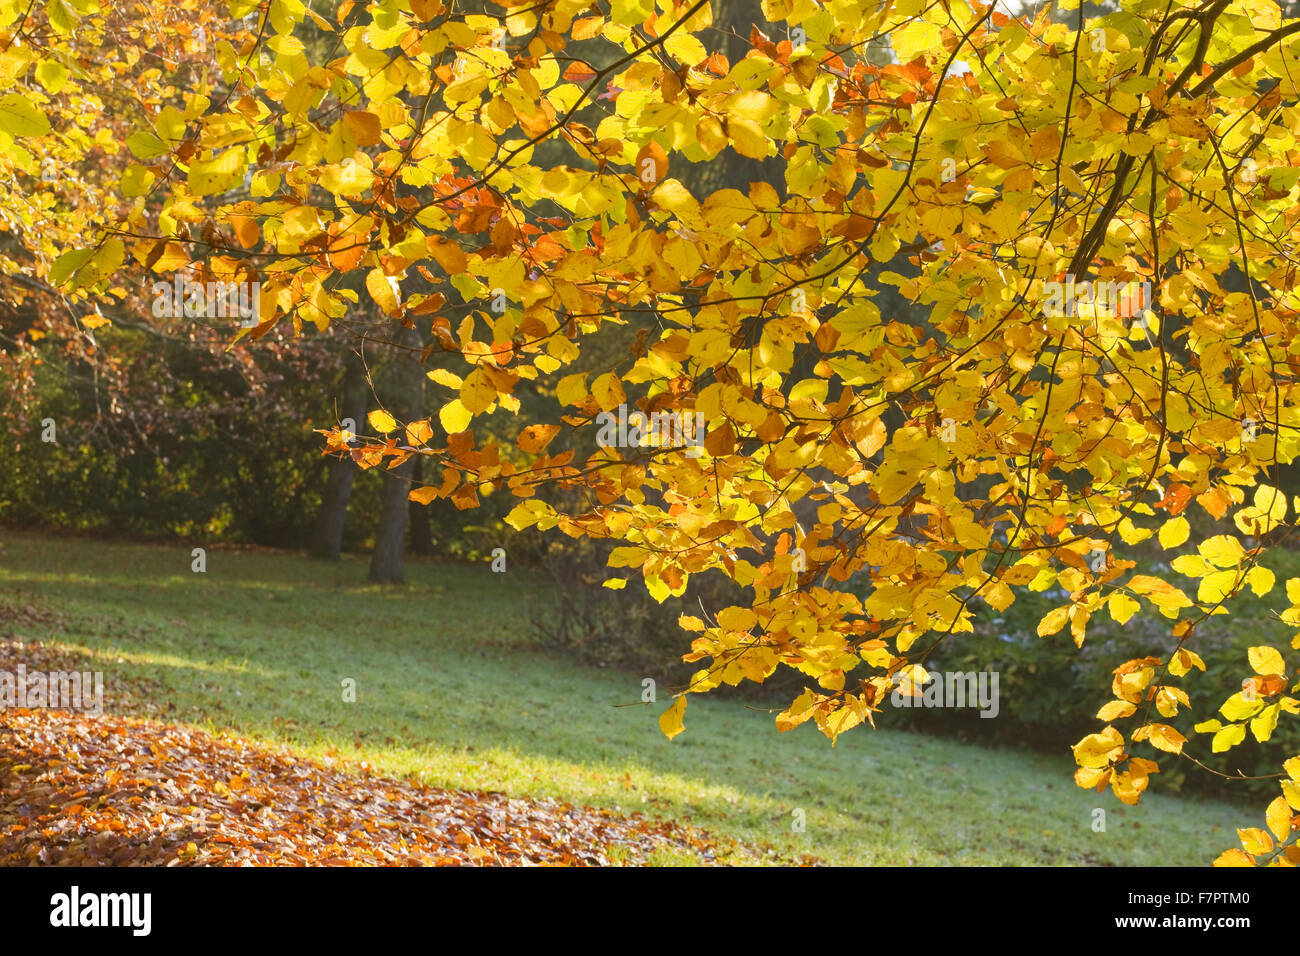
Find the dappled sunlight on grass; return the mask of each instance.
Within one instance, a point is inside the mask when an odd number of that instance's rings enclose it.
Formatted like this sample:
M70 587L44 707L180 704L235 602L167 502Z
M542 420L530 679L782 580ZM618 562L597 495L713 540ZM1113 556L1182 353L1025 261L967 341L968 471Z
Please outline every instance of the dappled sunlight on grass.
M83 653L106 665L129 664L149 668L180 668L219 674L254 674L269 679L277 676L272 672L253 668L246 659L237 664L227 661L199 661L170 654L131 651L119 648L109 652L74 643L62 642L67 648Z

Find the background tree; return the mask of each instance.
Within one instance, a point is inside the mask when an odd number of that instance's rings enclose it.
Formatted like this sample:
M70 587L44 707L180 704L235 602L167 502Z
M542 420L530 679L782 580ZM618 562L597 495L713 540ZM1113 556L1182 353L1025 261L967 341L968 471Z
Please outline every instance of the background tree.
M384 583L400 583L403 579L403 559L407 544L408 514L414 458L408 455L394 462L387 470L382 499L382 505L370 569L370 579ZM383 415L396 414L403 422L412 422L419 416L422 404L424 373L419 361L421 341L414 329L402 329L395 336L396 351L390 361L392 367L389 374L392 398L388 404L393 413L382 410L371 414L371 422L380 421ZM409 440L419 442L420 436L413 434Z
M342 551L348 507L354 481L358 472L354 463L349 458L341 458L331 464L317 520L312 549L315 556L338 561ZM355 433L364 421L371 394L363 356L359 352L347 355L340 390L343 400L340 418L344 428L350 428Z

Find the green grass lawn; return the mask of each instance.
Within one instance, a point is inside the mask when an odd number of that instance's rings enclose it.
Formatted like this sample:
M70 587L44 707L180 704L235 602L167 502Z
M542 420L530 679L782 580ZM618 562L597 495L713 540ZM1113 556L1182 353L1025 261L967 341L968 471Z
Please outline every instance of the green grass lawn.
M367 561L353 556L334 566L289 553L209 550L206 574L192 573L190 548L0 533L0 636L56 641L92 656L105 675L105 709L232 732L295 748L308 755L340 757L439 786L539 795L668 818L762 847L786 860L808 854L839 864L1028 864L1205 865L1236 841L1233 827L1259 825L1256 808L1150 794L1136 808L1074 786L1067 740L1058 757L988 748L890 730L855 729L833 748L811 725L778 735L770 715L736 700L690 699L685 733L669 743L656 726L669 694L654 705L641 705L641 677L553 658L528 648L529 607L548 599L544 587L520 570L496 575L485 565L411 563L406 586L384 589L366 582ZM30 605L58 619L46 624L6 610ZM1092 830L1095 807L1106 809L1106 833ZM342 681L356 680L356 703L344 703ZM792 832L795 810L803 810L805 832Z

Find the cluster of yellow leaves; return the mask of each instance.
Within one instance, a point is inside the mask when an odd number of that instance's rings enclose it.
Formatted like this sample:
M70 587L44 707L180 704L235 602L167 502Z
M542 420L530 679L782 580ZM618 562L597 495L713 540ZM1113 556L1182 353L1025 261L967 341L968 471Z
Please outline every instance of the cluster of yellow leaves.
M1102 707L1096 717L1109 723L1101 732L1089 735L1072 748L1079 767L1074 777L1080 787L1095 787L1099 792L1109 783L1118 799L1128 804L1135 804L1148 785L1150 775L1159 769L1155 761L1130 755L1124 751L1125 738L1110 722L1133 716L1145 703L1153 703L1161 716L1172 717L1177 714L1179 705L1190 706L1187 694L1177 686L1153 684L1157 668L1166 663L1159 658L1150 657L1129 661L1115 669L1112 688L1115 699ZM1130 735L1133 742L1146 741L1159 751L1180 754L1186 738L1173 727L1164 723L1141 723ZM1205 670L1204 662L1193 652L1180 650L1169 663L1168 672L1178 675L1186 673L1190 666Z
M1102 790L1108 782L1119 800L1134 805L1148 785L1150 775L1159 769L1156 761L1131 755L1128 745L1145 742L1158 751L1181 755L1188 738L1167 723L1147 721L1152 705L1160 716L1172 718L1190 704L1187 693L1177 686L1157 682L1158 673L1181 678L1193 669L1206 670L1204 661L1195 652L1180 647L1168 661L1155 657L1132 660L1115 669L1112 691L1116 698L1101 708L1096 717L1108 724L1099 732L1088 735L1072 747L1078 768L1075 775L1077 785ZM1254 674L1242 682L1242 690L1224 701L1219 712L1227 723L1214 718L1195 724L1193 734L1212 734L1211 753L1224 753L1246 739L1247 728L1259 743L1270 740L1281 714L1300 715L1300 700L1284 692L1300 690L1300 683L1289 687L1286 662L1278 649L1264 645L1249 648L1248 659ZM1300 845L1288 842L1293 829L1300 829L1300 787L1296 779L1300 756L1284 762L1283 794L1269 805L1266 816L1273 837L1259 829L1239 830L1245 851L1232 849L1220 856L1215 865L1253 865L1253 857L1267 856L1276 866L1300 864ZM1138 720L1127 737L1112 722L1132 717Z
M110 5L92 0L0 0L0 209L0 231L16 242L0 255L0 275L29 271L54 285L66 284L72 289L96 289L122 299L127 290L111 281L127 261L128 245L120 235L124 208L143 207L144 198L172 167L161 159L152 169L129 161L141 149L141 134L134 128L141 118L156 114L176 133L173 144L178 146L186 124L209 107L209 97L179 87L177 75L201 76L208 44L227 43L231 25L224 11L200 0L181 0L163 7L128 0ZM174 270L190 261L180 245L159 239L141 242L132 250L136 264L155 271ZM98 310L83 317L81 325L92 332L109 321ZM172 148L159 141L157 156ZM171 71L159 70L159 63L171 64Z
M1214 866L1300 866L1300 845L1295 836L1300 832L1300 757L1292 757L1284 763L1284 779L1280 780L1281 795L1270 802L1265 813L1266 828L1238 828L1238 835L1243 848L1231 848L1223 852L1214 862Z
M1242 690L1234 694L1221 705L1219 712L1229 723L1225 724L1217 719L1211 719L1195 725L1196 733L1213 733L1212 752L1217 753L1226 751L1246 739L1247 726L1256 740L1262 742L1270 739L1282 714L1300 715L1300 701L1283 693L1288 687L1286 664L1280 652L1268 645L1249 648L1248 657L1254 675L1242 681Z

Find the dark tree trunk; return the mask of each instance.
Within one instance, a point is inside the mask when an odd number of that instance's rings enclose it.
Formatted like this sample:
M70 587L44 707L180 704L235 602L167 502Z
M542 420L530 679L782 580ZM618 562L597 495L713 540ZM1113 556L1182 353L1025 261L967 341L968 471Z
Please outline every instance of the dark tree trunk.
M370 580L382 583L400 583L404 580L403 565L407 531L409 478L413 464L410 460L384 474L385 481L381 512L369 574Z
M779 155L760 160L744 156L727 147L711 160L687 164L675 155L669 175L677 178L701 201L722 188L734 188L745 194L749 193L751 182L766 182L773 186L781 198L786 197L785 163ZM741 61L753 47L749 40L754 27L776 41L786 37L762 16L757 4L746 0L727 0L713 3L713 27L701 34L700 39L723 54L733 66Z
M410 537L411 551L418 556L427 556L433 552L431 525L429 518L429 506L412 501L409 505L410 512L409 517L411 533ZM420 486L424 477L422 456L415 456L412 474L412 487Z
M406 544L409 509L409 496L414 460L410 458L400 466L382 473L385 480L380 518L370 570L370 580L382 583L400 583L403 579L403 561ZM397 340L399 347L392 360L392 393L396 399L389 407L400 419L403 425L419 416L423 375L418 353L419 335L410 329L402 331Z
M357 468L352 461L345 459L331 463L315 532L312 550L314 556L330 560L339 560L341 553L348 506ZM361 428L364 421L368 395L364 366L359 356L349 356L344 376L342 420L351 419L354 433Z

